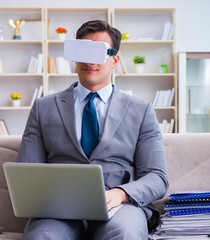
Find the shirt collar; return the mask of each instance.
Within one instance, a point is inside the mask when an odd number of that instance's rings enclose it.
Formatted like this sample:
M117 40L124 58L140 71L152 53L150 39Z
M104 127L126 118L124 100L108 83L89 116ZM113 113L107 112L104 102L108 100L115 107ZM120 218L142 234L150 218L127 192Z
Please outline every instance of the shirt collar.
M98 90L97 92L103 102L106 103L111 95L112 93L112 85L111 83L106 86ZM78 82L78 84L76 88L78 96L80 102L84 101L87 96L91 91L86 88L79 83L81 82Z

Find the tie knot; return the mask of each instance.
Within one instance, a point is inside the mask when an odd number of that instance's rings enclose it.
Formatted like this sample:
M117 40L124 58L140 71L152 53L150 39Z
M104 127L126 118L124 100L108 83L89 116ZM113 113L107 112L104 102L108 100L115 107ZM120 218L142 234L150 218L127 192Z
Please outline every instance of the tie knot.
M90 92L88 95L88 99L91 101L93 101L96 96L98 96L98 93L96 92Z

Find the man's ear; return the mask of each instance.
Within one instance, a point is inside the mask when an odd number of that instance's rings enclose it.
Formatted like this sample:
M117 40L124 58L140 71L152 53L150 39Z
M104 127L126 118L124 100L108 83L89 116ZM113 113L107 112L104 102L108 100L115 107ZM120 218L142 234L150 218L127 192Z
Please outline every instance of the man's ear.
M120 56L118 54L114 56L113 57L113 61L112 68L115 69L117 65L120 60Z

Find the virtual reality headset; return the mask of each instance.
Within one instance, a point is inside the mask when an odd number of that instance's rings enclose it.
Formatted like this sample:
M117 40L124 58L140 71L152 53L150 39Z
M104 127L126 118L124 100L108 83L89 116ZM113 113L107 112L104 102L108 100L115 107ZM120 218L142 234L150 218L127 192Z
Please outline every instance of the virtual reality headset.
M113 49L107 42L102 42L89 40L79 39L66 39L64 43L64 59L68 61L77 62L89 63L96 64L104 64L106 61L110 56L114 56L117 54L117 50Z

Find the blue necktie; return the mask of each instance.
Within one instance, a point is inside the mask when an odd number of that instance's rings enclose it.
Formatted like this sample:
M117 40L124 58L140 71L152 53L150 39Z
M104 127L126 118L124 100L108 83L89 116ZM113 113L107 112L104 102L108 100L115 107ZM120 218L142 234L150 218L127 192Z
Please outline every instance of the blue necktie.
M82 120L82 126L81 145L88 159L94 149L98 143L99 139L99 127L97 117L96 109L94 104L93 101L96 96L98 96L97 92L94 93L92 92L88 94L88 96L89 100L85 106L83 113Z

